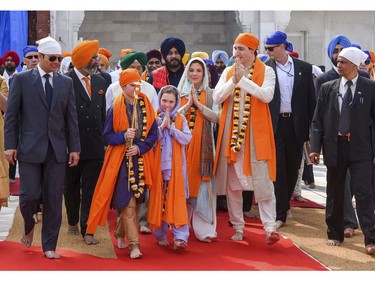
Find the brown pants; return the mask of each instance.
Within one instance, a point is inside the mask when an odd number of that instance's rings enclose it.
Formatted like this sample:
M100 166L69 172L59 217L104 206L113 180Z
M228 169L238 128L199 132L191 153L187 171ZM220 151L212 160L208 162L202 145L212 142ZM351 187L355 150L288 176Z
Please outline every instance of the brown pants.
M134 197L133 196L127 206L121 209L121 220L124 227L125 233L126 236L128 240L129 250L131 251L135 248L139 248L139 235L138 231L137 212L137 205L136 201Z

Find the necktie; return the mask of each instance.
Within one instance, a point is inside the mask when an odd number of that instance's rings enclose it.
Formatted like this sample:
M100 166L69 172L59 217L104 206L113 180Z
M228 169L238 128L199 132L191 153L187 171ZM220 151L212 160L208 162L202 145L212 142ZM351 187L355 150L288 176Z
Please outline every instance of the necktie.
M350 124L350 104L352 101L352 95L351 86L353 82L349 80L346 83L347 89L345 95L343 99L341 110L339 125L339 131L341 135L346 136L350 131L349 132Z
M86 88L88 92L90 97L92 96L92 92L91 87L90 80L89 78L85 76L86 77L83 77L84 80L86 84Z
M45 86L45 90L46 98L49 109L51 108L51 104L52 98L53 89L49 81L50 74L49 76L49 74L45 74L44 77L46 79Z

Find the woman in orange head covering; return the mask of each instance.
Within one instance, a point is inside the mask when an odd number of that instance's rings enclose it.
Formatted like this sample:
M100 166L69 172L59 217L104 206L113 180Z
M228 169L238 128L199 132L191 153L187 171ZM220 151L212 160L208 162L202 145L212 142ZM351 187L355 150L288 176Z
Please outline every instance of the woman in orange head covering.
M152 148L157 139L157 127L153 108L145 94L138 91L140 78L139 72L134 69L126 69L120 75L120 84L124 93L116 98L113 106L108 110L103 135L108 146L106 152L103 167L96 186L90 210L88 222L87 234L94 233L98 225L105 226L108 212L111 207L120 210L120 217L125 227L125 233L128 240L130 258L134 259L142 256L139 243L137 217L137 204L143 202L145 189L153 184L151 172L151 165L153 165L153 155Z

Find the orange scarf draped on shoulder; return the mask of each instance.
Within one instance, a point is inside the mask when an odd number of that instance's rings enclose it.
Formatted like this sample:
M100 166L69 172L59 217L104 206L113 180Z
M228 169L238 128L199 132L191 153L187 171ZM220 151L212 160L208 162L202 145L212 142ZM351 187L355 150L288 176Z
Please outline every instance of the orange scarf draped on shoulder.
M186 200L184 184L184 179L182 167L182 146L173 138L172 151L172 170L171 177L168 186L166 199L164 197L163 182L161 168L161 141L159 140L155 148L155 160L154 170L156 174L154 180L155 184L150 189L150 195L148 209L148 221L152 228L156 229L160 229L163 220L169 224L173 225L177 228L182 226L188 224L188 218L186 204ZM184 118L181 114L177 114L175 120L175 125L176 129L182 130ZM163 215L163 205L164 199L165 199L165 210Z
M210 177L202 177L197 175L201 174L200 168L201 154L202 138L202 134L204 122L204 117L202 113L197 110L194 126L192 133L192 138L190 143L187 148L187 154L186 158L187 166L187 171L189 182L189 191L190 197L198 197L201 181L209 181ZM202 91L200 97L200 101L203 105L207 105L206 98L206 91ZM189 100L185 97L181 97L181 106L185 105ZM191 114L189 110L187 117L188 122L189 122Z
M272 181L276 181L276 152L271 117L268 104L260 100L253 96L251 96L251 113L250 117L252 121L256 158L258 161L267 160L269 176ZM230 149L231 131L229 132L227 140L222 140L225 124L225 119L228 114L232 114L232 112L228 112L229 108L229 98L224 102L220 118L220 124L219 128L214 167L214 174L216 174L216 170L218 163L218 159L221 143L222 141L226 141L225 150L225 155L228 159L228 163L232 164L236 162L236 153ZM244 158L243 173L248 176L252 175L251 167L250 142L250 125L249 123L246 129L245 144ZM265 64L260 61L258 57L256 57L254 68L254 73L252 79L253 82L260 86L263 84L265 71ZM233 76L234 70L234 64L229 70L226 79L228 80ZM233 117L230 126L230 128L233 128Z
M98 225L102 226L106 225L107 216L110 209L110 205L117 180L119 170L126 153L126 144L121 144L123 145L108 146L105 155L103 166L96 185L91 205L90 212L87 224L88 225L86 233L89 234L94 234ZM127 117L124 96L121 94L115 98L113 109L113 128L114 132L126 131L129 127L129 121ZM153 151L151 150L143 155L144 163L145 182L147 186L152 186L153 182L151 167L154 161ZM139 95L145 103L146 107L146 133L148 134L155 120L155 116L153 108L145 93L140 93Z

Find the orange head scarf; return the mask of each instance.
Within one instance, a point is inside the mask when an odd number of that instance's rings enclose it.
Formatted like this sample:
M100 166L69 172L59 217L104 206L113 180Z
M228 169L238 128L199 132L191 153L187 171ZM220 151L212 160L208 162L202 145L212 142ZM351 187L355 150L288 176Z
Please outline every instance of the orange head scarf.
M71 52L65 51L63 52L62 53L62 57L64 58L70 56L71 56Z
M104 55L103 54L99 54L100 59L103 64L108 68L109 66L109 62L108 58Z
M86 40L77 44L75 48L73 49L72 54L72 64L77 68L81 68L89 64L92 58L98 51L99 45L99 41L97 40Z
M112 56L112 54L108 49L104 48L99 48L98 53L103 55L106 56L107 60L108 59Z
M126 69L120 73L119 80L120 85L122 88L126 85L133 82L140 81L140 77L141 78L138 70L136 69Z
M259 45L259 41L258 38L253 35L249 33L240 33L236 39L235 42L236 43L242 44L253 50L257 50Z
M134 50L132 49L121 49L120 54L120 59L124 57L125 55L129 53L134 52Z

